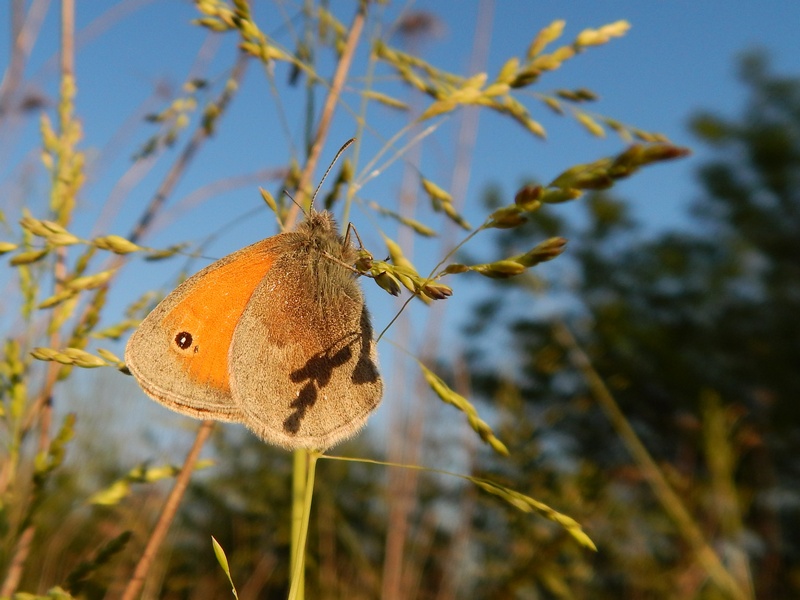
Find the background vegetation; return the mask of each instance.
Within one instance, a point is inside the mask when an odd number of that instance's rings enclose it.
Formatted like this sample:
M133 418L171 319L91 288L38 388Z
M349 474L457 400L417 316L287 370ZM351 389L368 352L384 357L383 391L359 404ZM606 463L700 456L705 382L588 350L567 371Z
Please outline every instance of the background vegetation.
M735 119L701 112L690 123L695 138L715 153L697 172L701 191L683 229L646 238L612 185L644 166L684 154L662 137L584 109L595 96L580 86L548 94L538 86L551 70L625 33L626 23L599 26L565 42L559 24L545 25L526 53L485 79L448 73L397 47L398 30L407 44L430 31L430 16L419 12L376 28L372 3L355 3L336 17L325 6L305 5L292 20L304 34L293 48L277 44L240 3L197 2L199 26L242 47L216 80L192 79L151 118L159 131L134 150L133 165L159 161L164 171L129 235L114 237L79 218L82 187L90 174L81 145L80 87L71 50L70 2L63 2L63 41L57 98L37 97L21 83L22 46L12 57L0 90L0 120L43 118L40 152L47 177L18 204L3 204L3 250L12 279L5 297L1 384L0 555L1 596L227 598L231 587L211 548L210 535L224 548L239 598L283 598L289 587L292 538L292 459L236 428L193 424L194 447L183 468L152 463L148 443L190 446L176 417L176 438L168 441L119 435L133 419L97 403L127 385L114 352L155 299L119 282L123 262L132 257L164 258L191 254L204 246L150 248L141 241L174 193L176 183L206 144L215 144L247 65L262 66L264 80L309 91L298 153L255 182L274 186L278 213L286 223L296 217L281 188L307 202L318 164L338 146L325 123L339 107L344 82L361 92L352 134L382 139L378 150L333 169L329 199L337 212L370 206L359 191L378 169L375 156L405 160L414 192L367 210L391 212L384 235L367 233L367 246L377 258L392 255L385 269L418 295L435 297L425 276L398 270L430 251L440 260L467 234L465 197L432 182L412 150L435 139L437 122L476 106L517 122L524 136L544 133L535 113L547 106L573 117L591 134L615 130L624 141L617 155L549 174L532 172L525 187L499 182L469 214L485 219L472 244L460 249L450 274L438 284L487 275L461 302L469 347L439 362L441 301L415 302L389 332L442 379L435 379L382 345L384 370L392 386L386 441L364 435L334 451L337 455L441 467L501 484L492 495L473 483L437 473L325 459L319 466L306 554L305 594L310 598L788 598L800 595L797 464L800 327L794 317L800 298L800 79L774 74L765 55L749 54L738 66L749 100ZM365 117L374 102L403 111L403 128ZM599 549L585 548L570 524L529 499L544 503L575 519ZM370 58L366 72L352 72L352 52L363 45ZM544 279L533 266L561 254L565 237L571 244ZM581 203L581 218L562 217L566 201ZM24 2L11 2L11 20L21 25ZM371 297L393 310L401 306L382 293ZM436 243L423 240L428 228L439 234ZM195 461L203 445L210 460Z

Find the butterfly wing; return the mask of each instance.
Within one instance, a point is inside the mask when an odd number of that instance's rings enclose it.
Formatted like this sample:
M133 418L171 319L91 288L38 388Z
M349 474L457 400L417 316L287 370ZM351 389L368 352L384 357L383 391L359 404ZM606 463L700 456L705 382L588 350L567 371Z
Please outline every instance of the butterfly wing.
M276 243L274 236L245 248L210 265L185 281L164 299L144 320L128 341L125 354L126 364L143 389L149 396L173 410L197 418L242 422L243 415L231 396L228 361L228 356L235 328L253 293L274 263Z
M360 288L350 272L328 258L304 254L291 247L282 253L253 294L234 333L230 359L232 394L245 416L245 424L264 440L291 449L302 447L325 449L353 435L360 430L381 399L382 386L370 321ZM332 283L329 271L340 269Z

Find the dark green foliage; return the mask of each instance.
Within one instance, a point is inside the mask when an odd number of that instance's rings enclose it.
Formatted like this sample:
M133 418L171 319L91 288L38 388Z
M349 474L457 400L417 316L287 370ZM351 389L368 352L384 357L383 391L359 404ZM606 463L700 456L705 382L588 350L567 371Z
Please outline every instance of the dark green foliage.
M559 315L576 331L582 347L714 548L728 548L722 559L735 577L752 577L757 597L786 598L799 595L800 546L798 542L800 471L796 458L800 453L800 289L800 81L770 74L766 58L754 54L742 60L742 79L751 94L744 112L737 120L703 113L692 120L693 132L715 152L715 158L698 168L702 194L693 207L694 224L643 241L621 202L601 192L584 203L589 224L581 228L533 220L517 235L563 235L571 240L567 256L580 276L575 292L581 303L567 308ZM584 524L601 549L585 588L591 598L670 597L697 566L679 528L667 518L604 415L595 404L585 382L552 336L549 315L520 317L499 301L480 302L469 333L492 337L494 325L510 329L519 366L513 384L527 401L518 408L538 425L530 432L532 456L522 460L509 442L519 470L550 481L532 494L567 511ZM508 383L482 371L478 360L473 365L483 392L494 397ZM563 566L565 561L541 554L542 537L534 533L525 541L523 525L517 542L537 549L536 558ZM583 500L565 510L564 482L572 486ZM591 566L584 556L571 559L572 577ZM532 568L526 584L548 590ZM716 597L711 586L697 586L698 597ZM729 478L715 462L722 458L733 465ZM737 565L737 553L750 560ZM724 423L722 434L712 424ZM711 390L719 405L708 400Z

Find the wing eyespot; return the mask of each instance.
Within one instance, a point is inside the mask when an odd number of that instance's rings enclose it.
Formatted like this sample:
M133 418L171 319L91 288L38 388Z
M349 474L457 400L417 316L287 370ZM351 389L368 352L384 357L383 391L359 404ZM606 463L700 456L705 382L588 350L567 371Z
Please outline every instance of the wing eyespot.
M181 350L185 350L191 346L193 342L193 338L190 332L182 331L176 335L174 339L175 343Z

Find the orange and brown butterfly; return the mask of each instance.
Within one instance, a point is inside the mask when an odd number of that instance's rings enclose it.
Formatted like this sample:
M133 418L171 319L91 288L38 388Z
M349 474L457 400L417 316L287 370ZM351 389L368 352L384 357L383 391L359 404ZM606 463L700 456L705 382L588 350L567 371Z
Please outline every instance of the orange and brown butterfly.
M272 236L224 257L183 282L148 315L128 341L124 360L146 394L173 410L196 418L241 422L265 441L288 449L303 448L326 449L356 434L379 404L383 390L372 327L356 273L346 266L354 263L357 253L349 240L339 235L334 217L327 211L316 212L312 210L294 231Z

